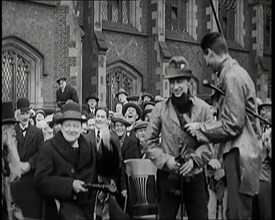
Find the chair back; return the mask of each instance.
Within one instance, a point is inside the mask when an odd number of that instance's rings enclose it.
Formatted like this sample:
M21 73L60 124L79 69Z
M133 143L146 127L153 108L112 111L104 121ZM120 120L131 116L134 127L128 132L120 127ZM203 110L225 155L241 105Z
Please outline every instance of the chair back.
M152 211L148 211L149 209L153 210L155 216L157 216L157 197L156 176L157 168L150 159L129 159L124 161L126 168L127 180L129 191L129 195L130 203L132 207L132 217L142 216L141 215L149 217ZM151 175L152 182L148 181ZM140 209L147 210L145 212Z

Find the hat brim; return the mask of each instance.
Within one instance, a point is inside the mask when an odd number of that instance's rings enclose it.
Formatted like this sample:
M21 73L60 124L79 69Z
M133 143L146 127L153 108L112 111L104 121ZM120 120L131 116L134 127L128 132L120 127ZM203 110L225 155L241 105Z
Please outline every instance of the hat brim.
M126 92L120 92L116 94L117 99L120 94L126 94L124 95L128 96L128 93Z
M66 78L64 76L63 78L60 78L56 81L59 85L61 80L67 81L66 80Z
M60 123L60 124L67 120L76 120L81 122L82 123L87 121L87 119L81 118L67 117L63 118L60 118L55 120L54 123Z
M20 108L18 109L22 112L26 112L31 110L33 108L29 107L23 107L25 108Z
M146 93L142 95L141 98L142 99L146 96L150 97L151 101L155 100L153 99L155 98L151 95Z
M138 115L138 119L136 120L139 120L141 116L142 112L141 108L136 104L134 103L129 102L125 104L124 104L122 108L122 113L124 117L125 111L126 113L127 108L132 107L136 109Z
M86 103L91 99L95 99L97 103L99 100L99 98L92 96L88 96L90 97L85 98Z
M9 118L7 119L2 119L2 125L7 124L16 124L18 121L14 118Z
M144 121L145 117L145 115L151 112L152 112L153 109L147 109L143 111L141 116L141 120Z
M131 125L128 121L124 120L125 119L117 118L113 117L112 119L113 123L119 122L122 123L127 127Z
M270 103L265 103L258 106L258 112L260 112L263 107L271 107L272 109L272 104Z

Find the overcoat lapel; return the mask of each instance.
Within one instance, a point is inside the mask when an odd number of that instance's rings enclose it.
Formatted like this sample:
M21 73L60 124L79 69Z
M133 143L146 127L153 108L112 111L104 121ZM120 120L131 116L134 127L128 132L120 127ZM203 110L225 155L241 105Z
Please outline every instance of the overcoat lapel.
M172 121L175 123L180 127L180 123L178 117L174 108L171 102L171 99L168 99L166 103L168 108L168 111L164 111L166 112L165 118L168 119L170 116L171 120Z

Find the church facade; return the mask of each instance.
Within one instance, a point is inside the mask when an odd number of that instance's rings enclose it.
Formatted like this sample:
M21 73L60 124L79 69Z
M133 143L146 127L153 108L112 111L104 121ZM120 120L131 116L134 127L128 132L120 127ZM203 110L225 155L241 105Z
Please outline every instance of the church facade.
M63 0L55 1L26 1L2 1L2 101L9 100L16 100L21 97L28 97L33 106L55 108L55 91L58 87L56 80L62 76L67 77L67 82L76 88L81 103L85 103L85 98L92 93L96 93L100 100L99 105L113 109L116 102L115 95L121 86L131 95L140 95L145 91L154 95L169 96L170 89L167 81L163 79L169 60L172 56L179 55L184 56L190 63L198 80L192 83L194 93L205 99L212 91L202 86L201 82L204 78L215 83L216 77L205 64L199 42L208 31L219 31L219 25L228 42L230 53L248 71L256 85L257 96L263 99L271 96L271 1L265 0L214 0L210 1L192 0L161 0L67 1ZM219 23L215 19L216 13Z

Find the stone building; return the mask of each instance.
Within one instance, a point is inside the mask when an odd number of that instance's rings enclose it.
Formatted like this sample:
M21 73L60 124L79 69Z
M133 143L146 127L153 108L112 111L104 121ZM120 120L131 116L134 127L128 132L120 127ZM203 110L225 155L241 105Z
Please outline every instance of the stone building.
M125 0L77 1L73 0L41 1L28 0L14 1L2 1L2 100L16 100L20 97L27 96L35 107L55 107L55 91L58 87L56 79L65 75L69 84L76 88L81 103L85 103L85 98L91 93L97 93L100 100L99 104L113 109L115 102L115 94L120 87L124 87L130 94L141 94L146 91L154 95L169 96L169 89L167 81L163 79L169 59L175 55L182 55L190 62L199 81L193 83L193 92L204 98L212 92L200 84L203 79L215 82L215 76L205 65L199 43L206 32L218 30L214 14L209 0ZM229 45L231 55L235 58L247 69L255 83L258 96L264 99L271 96L271 0L212 0L220 25Z

